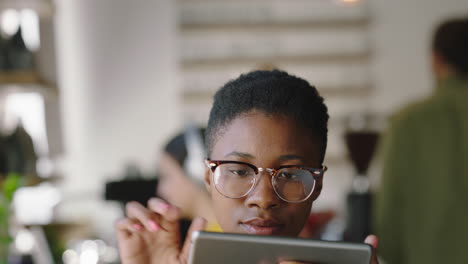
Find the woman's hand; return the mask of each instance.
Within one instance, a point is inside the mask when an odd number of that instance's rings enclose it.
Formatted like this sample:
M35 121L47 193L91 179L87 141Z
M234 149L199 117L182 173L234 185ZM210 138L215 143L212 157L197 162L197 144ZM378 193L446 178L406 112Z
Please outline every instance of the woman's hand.
M182 244L180 240L179 220L181 215L180 209L167 203L157 198L153 198L149 200L147 208L136 202L131 202L126 205L126 211L127 217L116 222L116 229L121 260L123 264L154 264L158 263L177 264L187 264L190 245L190 240L191 234L195 231L204 229L206 222L203 218L198 218L194 219L188 233L186 241Z
M379 264L377 256L376 251L378 244L378 240L377 236L373 235L368 235L370 236L367 236L364 242L365 243L371 245L373 249L371 261L371 264ZM312 264L314 263L307 262L289 261L282 261L278 264Z

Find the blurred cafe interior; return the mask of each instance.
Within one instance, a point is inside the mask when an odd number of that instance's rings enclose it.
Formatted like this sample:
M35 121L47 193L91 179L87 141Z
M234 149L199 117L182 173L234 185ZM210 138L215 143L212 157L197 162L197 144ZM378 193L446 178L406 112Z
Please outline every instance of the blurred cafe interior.
M433 28L446 17L468 14L468 0L416 0L396 1L374 0L137 0L0 0L0 263L54 263L79 264L120 263L113 223L124 215L124 202L135 200L143 203L156 194L159 176L158 163L162 149L168 140L188 126L206 126L213 93L226 82L249 70L280 68L305 79L318 88L330 110L329 140L325 163L329 167L321 196L314 204L312 211L318 229L305 231L309 237L331 240L359 241L372 230L372 211L373 193L379 190L381 166L379 156L379 140L391 115L407 104L430 95L434 86L430 60Z

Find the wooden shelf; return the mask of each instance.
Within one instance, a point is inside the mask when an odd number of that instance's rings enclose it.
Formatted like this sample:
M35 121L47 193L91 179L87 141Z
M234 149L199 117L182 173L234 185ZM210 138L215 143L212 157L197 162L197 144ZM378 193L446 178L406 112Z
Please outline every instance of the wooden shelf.
M353 5L339 4L334 1L321 1L299 0L277 1L249 0L250 1L230 0L225 0L221 1L215 0L179 0L177 4L179 8L179 21L183 24L203 24L234 23L244 24L267 23L283 23L296 22L317 23L327 22L335 20L360 20L364 18L369 18L367 1L362 1Z
M337 54L322 54L298 56L270 56L264 57L260 56L252 57L244 57L240 56L234 57L228 57L222 58L222 57L206 59L187 59L182 61L182 68L196 68L210 66L244 64L261 65L266 63L275 65L284 63L305 64L311 65L319 63L323 64L324 63L353 63L366 62L370 57L370 51L361 53Z
M281 22L276 21L270 22L252 22L246 21L238 23L228 22L230 21L217 23L201 22L192 23L190 22L182 22L180 25L180 29L182 33L194 31L237 31L246 32L263 30L261 31L272 30L276 31L281 30L295 30L304 29L308 30L325 29L337 28L338 29L344 29L360 27L365 28L370 24L370 19L365 17L357 19L326 20L319 21Z
M43 79L37 72L31 71L13 71L11 72L0 72L0 91L4 90L9 91L30 91L39 92L45 95L50 95L54 96L58 95L58 89L55 83L48 82Z
M34 84L41 83L42 81L38 73L34 71L14 71L8 72L0 72L0 84Z
M356 97L360 98L368 95L373 90L373 86L369 84L365 86L358 86L354 87L352 86L344 87L346 86L334 87L319 87L320 94L325 98L338 97L344 97L348 98L352 97ZM212 90L187 91L183 91L181 95L185 103L207 103L211 102L213 96L217 89Z

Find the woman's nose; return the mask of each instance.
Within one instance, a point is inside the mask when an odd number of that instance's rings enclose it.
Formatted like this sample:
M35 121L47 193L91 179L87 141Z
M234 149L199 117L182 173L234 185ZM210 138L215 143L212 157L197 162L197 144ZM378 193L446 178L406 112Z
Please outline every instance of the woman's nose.
M277 195L272 186L270 173L261 173L259 176L258 181L256 185L253 190L249 194L246 199L246 203L248 207L256 207L260 209L265 209L263 210L271 209L277 207L281 203L281 199Z

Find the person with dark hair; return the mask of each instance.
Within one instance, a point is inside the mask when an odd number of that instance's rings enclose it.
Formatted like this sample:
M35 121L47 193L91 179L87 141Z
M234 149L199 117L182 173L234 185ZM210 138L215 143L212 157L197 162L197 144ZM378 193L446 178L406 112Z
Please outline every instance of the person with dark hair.
M158 166L159 176L157 188L157 195L169 203L177 207L181 210L181 238L185 238L192 219L202 215L208 222L208 231L220 231L214 216L209 195L205 188L203 180L204 172L203 161L206 156L204 140L205 129L189 126L189 127L169 140L165 146L160 158Z
M466 204L468 196L468 17L445 21L435 31L432 49L432 60L433 70L437 85L434 93L428 98L410 105L394 115L382 145L383 163L383 176L380 189L377 195L375 227L380 240L379 251L385 262L398 264L464 263L468 262L468 252L465 247L468 243L468 212Z
M207 154L204 182L210 194L216 218L223 232L265 235L297 236L307 221L314 201L320 194L322 187L322 180L326 168L323 164L327 142L327 132L328 114L323 99L314 87L304 80L279 70L256 71L245 74L223 86L216 94L209 118L206 134ZM186 239L184 244L178 238L178 232L180 209L162 200L155 198L149 201L148 208L130 202L127 207L127 217L117 223L116 227L122 263L187 263L190 239ZM189 232L204 229L206 223L205 219L197 218L193 222ZM375 247L377 243L375 236L371 236L366 240ZM378 263L374 254L373 263Z

